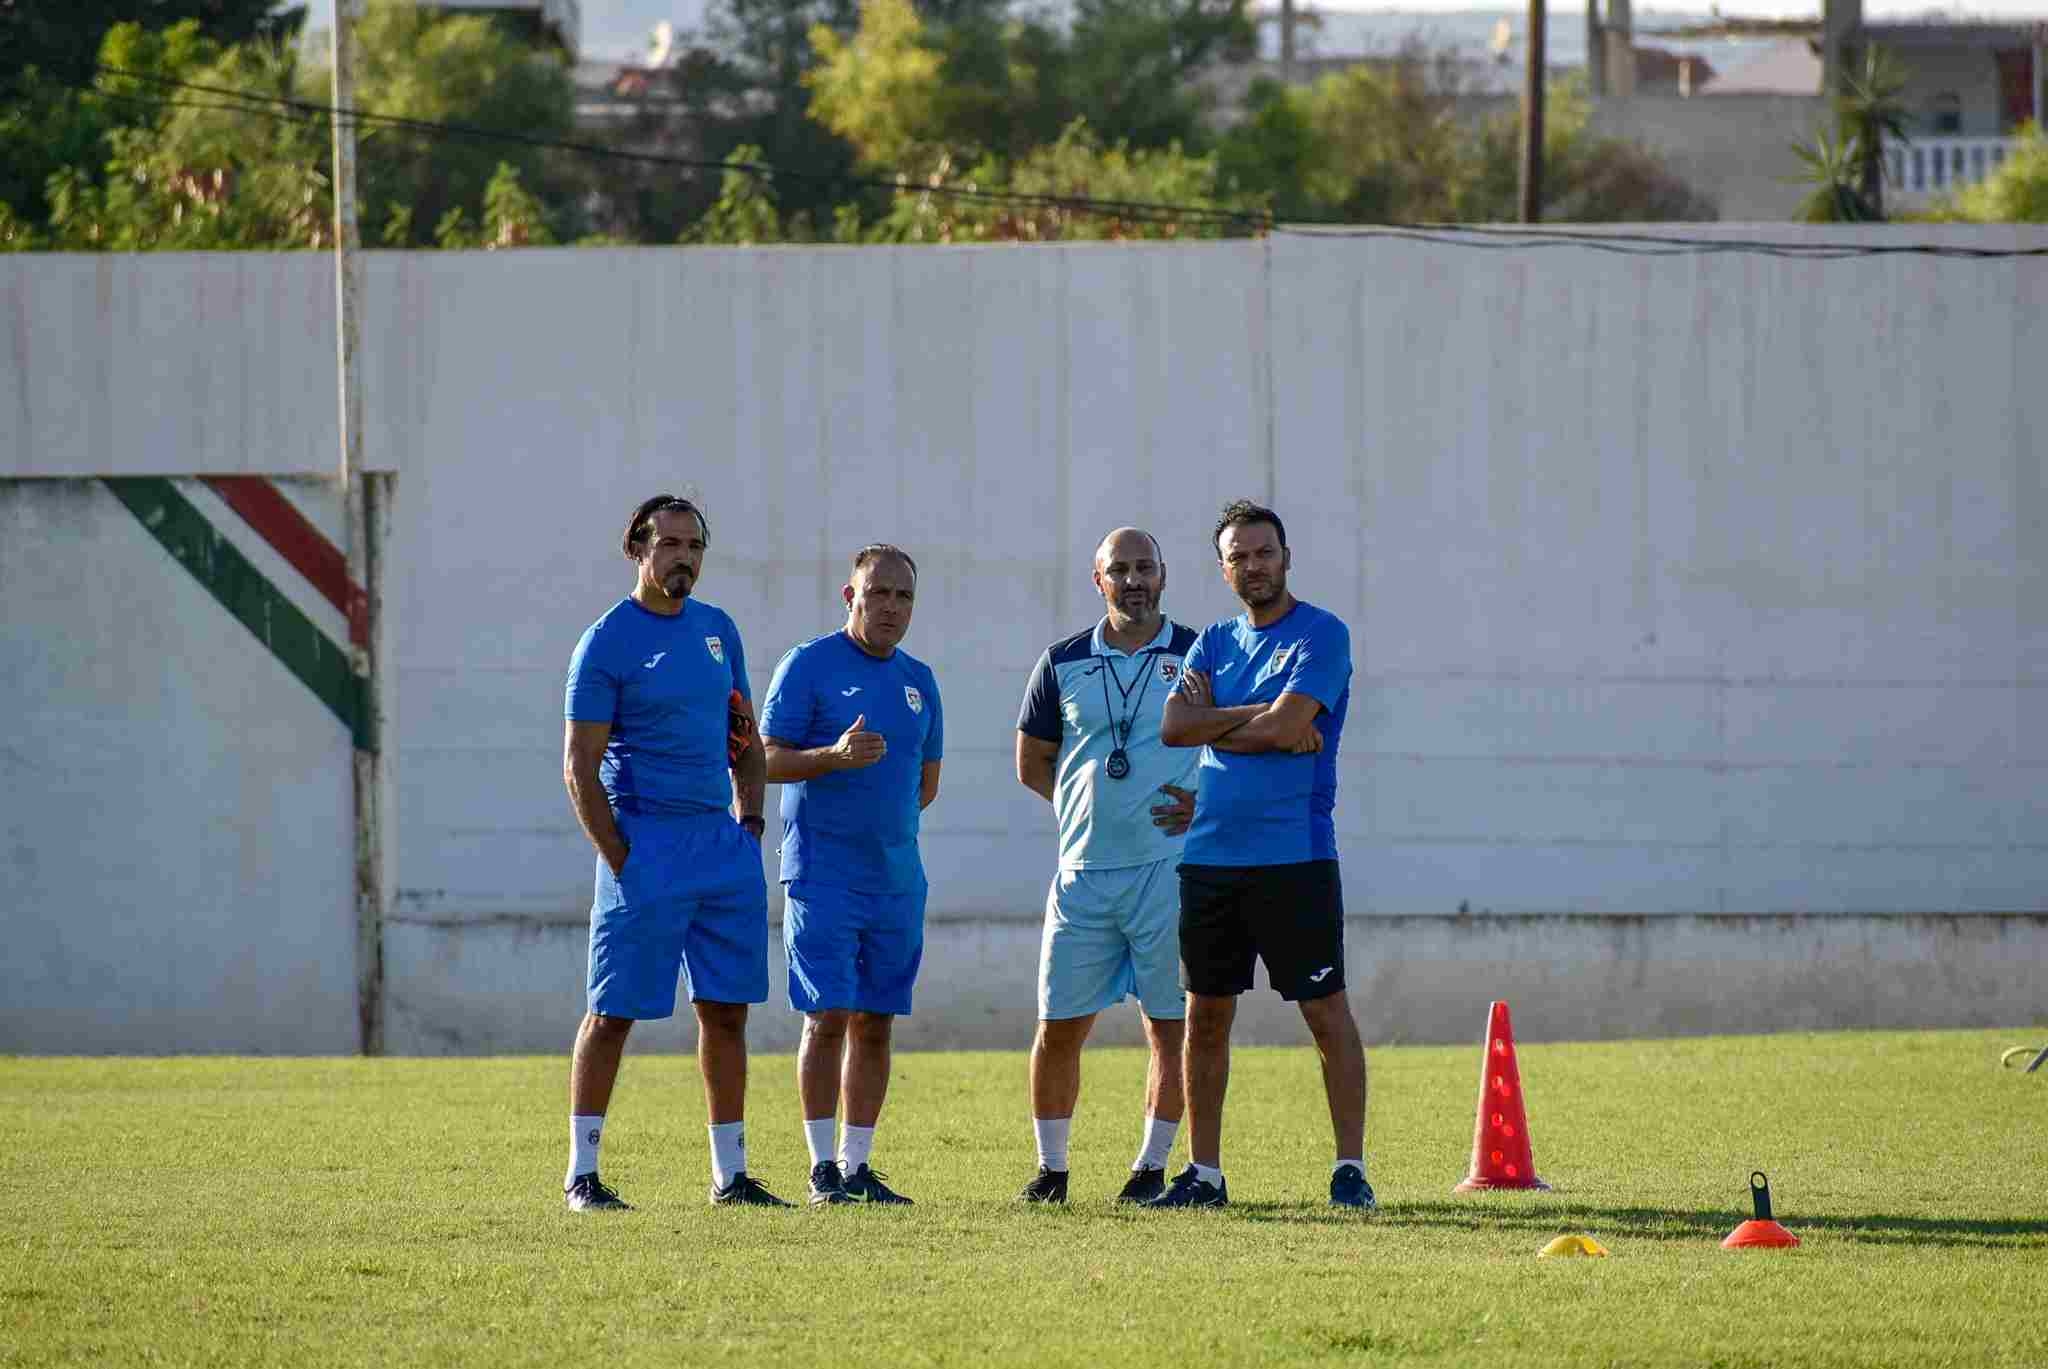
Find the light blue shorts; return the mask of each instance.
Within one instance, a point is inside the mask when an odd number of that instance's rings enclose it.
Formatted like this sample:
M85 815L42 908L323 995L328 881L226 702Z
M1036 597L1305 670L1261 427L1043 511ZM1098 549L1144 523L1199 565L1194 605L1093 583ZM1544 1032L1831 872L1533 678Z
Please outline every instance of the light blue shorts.
M1132 867L1059 871L1048 893L1039 967L1038 1002L1040 1020L1063 1020L1097 1013L1135 994L1147 1018L1178 1021L1186 1014L1179 978L1179 885L1173 859Z
M619 814L616 819L630 849L622 875L615 878L605 860L598 858L589 947L588 1008L593 1014L638 1020L666 1018L674 1014L679 971L691 1001L759 1004L767 999L767 909L760 843L726 813L694 815Z
M912 990L921 963L926 889L905 893L867 893L805 879L786 881L784 937L788 963L788 997L791 1008L804 1014L840 1009L906 1016L912 1011Z

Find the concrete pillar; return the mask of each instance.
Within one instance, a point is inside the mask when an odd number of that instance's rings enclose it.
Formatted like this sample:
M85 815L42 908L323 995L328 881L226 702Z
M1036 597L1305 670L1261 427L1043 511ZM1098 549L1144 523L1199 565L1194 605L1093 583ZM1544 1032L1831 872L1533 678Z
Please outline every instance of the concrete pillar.
M1600 0L1587 0L1587 34L1586 38L1588 87L1590 95L1597 99L1610 93L1608 89L1603 30L1600 15Z
M1848 74L1863 20L1862 0L1824 0L1822 50L1823 72L1822 93L1831 97L1842 89L1844 78Z
M1610 94L1623 97L1632 96L1636 89L1636 67L1633 43L1632 0L1608 0L1608 22L1605 29L1606 49L1606 81Z

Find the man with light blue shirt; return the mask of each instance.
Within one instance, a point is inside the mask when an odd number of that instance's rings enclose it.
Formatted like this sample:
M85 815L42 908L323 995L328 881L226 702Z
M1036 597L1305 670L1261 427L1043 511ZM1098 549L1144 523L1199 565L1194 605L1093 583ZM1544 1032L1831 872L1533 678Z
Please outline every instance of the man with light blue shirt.
M1291 558L1279 515L1247 500L1227 505L1214 531L1220 571L1247 612L1206 628L1187 655L1179 687L1167 701L1161 728L1167 746L1201 747L1196 814L1182 856L1180 945L1189 1005L1183 1058L1192 1162L1151 1207L1222 1207L1229 1202L1219 1152L1236 997L1252 987L1255 962L1264 961L1269 985L1299 1006L1319 1053L1337 1154L1328 1189L1331 1207L1369 1212L1377 1208L1364 1163L1365 1055L1345 990L1344 921L1333 816L1338 745L1348 706L1352 668L1349 632L1340 618L1295 598L1286 587Z
M908 1013L922 953L926 884L918 846L920 814L937 796L943 750L942 708L935 678L927 666L899 648L915 607L916 565L905 551L877 543L855 554L850 582L841 588L848 618L842 630L804 642L785 655L774 673L760 722L769 781L782 783L784 926L789 1002L807 1017L798 1051L799 1096L811 1161L810 1200L814 1205L852 1202L907 1203L868 1163L889 1080L893 1018ZM843 1094L845 1126L835 1151L832 1134Z
M760 748L751 744L751 692L740 634L726 613L691 596L709 543L708 523L694 503L663 494L642 502L629 518L620 546L636 567L635 590L585 631L572 656L566 685L564 779L577 819L598 853L590 928L587 1010L575 1042L571 1075L571 1152L564 1199L577 1212L627 1208L599 1176L597 1152L626 1040L634 1021L672 1016L680 971L699 1024L698 1057L709 1119L715 1205L787 1206L746 1173L744 1112L747 1008L767 997L767 921L761 850L764 774Z
M1018 1197L1025 1202L1066 1202L1068 1196L1070 1123L1080 1093L1080 1051L1098 1014L1131 994L1138 998L1150 1051L1144 1138L1118 1202L1147 1202L1165 1190L1164 1170L1181 1120L1181 1038L1184 1010L1178 980L1179 891L1174 870L1193 809L1194 755L1164 747L1159 736L1159 702L1172 690L1196 634L1160 613L1167 569L1154 537L1137 528L1120 528L1106 536L1096 550L1092 578L1108 612L1096 626L1048 647L1033 670L1017 725L1016 768L1019 781L1053 805L1059 829L1059 864L1047 898L1038 980L1039 1023L1029 1065L1038 1172Z

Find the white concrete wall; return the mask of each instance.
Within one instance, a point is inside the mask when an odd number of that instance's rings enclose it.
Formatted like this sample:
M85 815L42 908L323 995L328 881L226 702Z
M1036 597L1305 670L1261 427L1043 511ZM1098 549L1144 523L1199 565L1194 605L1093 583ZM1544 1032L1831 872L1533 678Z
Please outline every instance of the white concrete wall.
M97 481L0 482L0 824L0 1050L317 1053L353 1051L357 1042L349 739L341 723L175 562L128 509ZM280 581L289 572L195 481L179 486L239 548Z
M1168 609L1194 624L1228 613L1207 540L1216 507L1239 493L1273 500L1289 520L1299 592L1351 621L1360 655L1338 810L1364 1015L1389 1035L1466 1034L1507 956L1534 954L1561 1031L1584 1026L1579 995L1661 983L1657 1012L1600 1016L1589 1029L1734 1029L1778 1020L1735 988L1766 950L1753 918L1821 913L1849 920L1793 941L1824 958L1844 938L1894 962L1928 957L1969 995L1916 1005L1872 992L1852 956L1816 1011L1827 1022L2010 1020L2030 1011L2021 965L2048 953L2048 919L2017 916L1960 939L1927 915L2041 910L2048 879L2047 394L2018 359L2048 355L2048 273L2032 262L1625 257L1575 248L1512 251L1284 236L1265 243L1161 247L373 254L365 294L371 464L399 472L387 608L394 647L397 887L386 946L394 1050L556 1049L576 1014L591 860L559 789L560 679L576 635L631 584L615 543L624 513L654 489L694 490L710 508L714 545L700 592L739 621L758 691L786 645L834 625L846 555L871 538L903 542L924 570L909 647L937 668L949 715L945 793L926 819L934 946L915 1042L997 1044L1028 1030L1032 932L1053 852L1049 813L1009 775L1014 710L1035 653L1096 615L1085 561L1103 529L1136 520L1159 533L1171 568ZM37 476L112 470L325 470L333 446L327 262L314 257L0 260L0 296L17 318L1 470ZM198 300L261 299L260 347ZM2048 243L2048 232L1913 229L1970 244ZM146 416L89 414L152 377ZM788 1016L772 1003L756 1035L784 1041ZM1390 974L1404 958L1466 972ZM64 618L30 627L23 657Z

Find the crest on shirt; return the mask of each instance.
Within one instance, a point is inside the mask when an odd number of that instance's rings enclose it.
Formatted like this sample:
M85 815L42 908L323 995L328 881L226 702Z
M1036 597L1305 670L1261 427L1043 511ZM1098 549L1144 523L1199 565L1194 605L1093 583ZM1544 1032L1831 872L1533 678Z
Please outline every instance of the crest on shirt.
M906 703L914 714L921 714L923 704L922 695L916 687L905 685L904 690Z
M1158 670L1159 676L1163 683L1170 687L1176 684L1180 676L1181 666L1179 661L1170 659L1160 661Z
M1289 643L1276 649L1271 660L1271 669L1276 671L1285 668L1295 653L1298 643Z
M704 639L708 651L713 660L722 665L725 661L725 657L721 637L712 634Z

